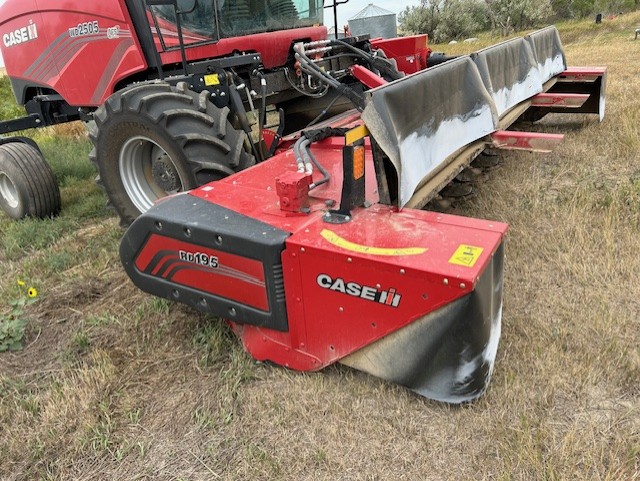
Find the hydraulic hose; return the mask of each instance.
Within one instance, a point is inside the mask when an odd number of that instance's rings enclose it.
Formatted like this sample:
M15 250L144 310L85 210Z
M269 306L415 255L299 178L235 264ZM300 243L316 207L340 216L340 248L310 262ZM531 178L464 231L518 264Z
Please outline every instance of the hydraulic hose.
M325 82L346 97L361 111L364 109L364 99L352 89L338 81L325 72L319 67L305 54L301 44L294 45L295 58L299 61L301 70L315 78Z
M373 67L393 80L396 80L401 78L405 75L398 71L394 64L386 58L370 54L347 43L339 39L333 39L330 44L336 44L344 47L351 51L356 55L364 59Z
M319 141L334 136L340 136L345 134L348 129L344 128L334 128L326 127L320 129L302 131L302 136L298 139L294 145L294 153L298 167L298 172L312 173L312 163L322 173L323 178L318 181L311 184L308 190L312 190L326 183L330 180L330 175L327 170L323 167L311 151L311 143Z
M320 114L307 125L307 128L311 127L317 123L326 115L336 102L338 99L342 97L342 96L343 95L339 94L335 96L335 97L322 111Z
M303 152L304 146L309 144L309 140L303 135L298 139L294 145L294 153L299 173L311 173L311 171L307 171L305 163L305 158ZM309 167L312 165L309 161Z
M319 163L317 159L310 150L310 146L311 142L310 142L304 146L304 151L307 155L307 159L310 159L313 163L323 175L322 179L310 185L309 190L312 190L321 185L327 183L330 179L330 175L323 166Z
M291 86L293 88L301 94L313 98L321 98L325 96L330 87L326 84L323 84L324 90L316 93L311 92L307 92L298 87L295 83L290 77L288 68L284 68L285 77Z
M327 75L318 67L312 64L301 62L300 67L302 71L318 79L327 83L342 95L350 100L358 110L362 111L364 108L364 99L352 89Z

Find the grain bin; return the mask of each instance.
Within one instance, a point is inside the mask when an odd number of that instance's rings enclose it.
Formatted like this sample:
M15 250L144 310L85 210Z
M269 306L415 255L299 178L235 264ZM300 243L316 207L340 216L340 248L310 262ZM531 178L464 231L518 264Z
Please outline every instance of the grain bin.
M371 38L376 38L380 37L388 39L397 37L397 25L396 14L370 3L369 5L353 17L348 21L351 33L355 36L359 35L370 34Z

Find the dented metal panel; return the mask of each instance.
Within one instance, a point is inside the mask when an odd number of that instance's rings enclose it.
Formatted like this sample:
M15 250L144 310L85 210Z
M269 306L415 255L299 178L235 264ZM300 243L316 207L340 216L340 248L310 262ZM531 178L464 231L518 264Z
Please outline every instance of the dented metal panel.
M479 71L485 85L494 100L499 117L500 116L521 102L543 91L543 81L535 54L531 43L522 38L516 38L480 51L470 55Z
M461 57L393 82L385 86L367 92L367 105L362 114L362 118L379 145L389 157L398 172L399 207L405 206L418 186L446 166L446 159L461 148L495 131L497 127L498 115L493 101L483 82L476 66L469 57Z
M566 59L558 31L553 25L552 26L539 30L525 37L531 46L537 59L542 80L543 83L566 70L567 66Z

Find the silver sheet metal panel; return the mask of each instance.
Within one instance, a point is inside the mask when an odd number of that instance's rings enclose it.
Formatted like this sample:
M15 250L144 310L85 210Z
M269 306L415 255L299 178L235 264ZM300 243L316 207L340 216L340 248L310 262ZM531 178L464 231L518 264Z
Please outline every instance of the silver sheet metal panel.
M422 180L442 169L445 159L456 151L496 130L498 117L493 100L486 88L476 66L467 55L427 69L367 92L367 105L362 114L362 118L373 136L388 156L398 172L399 207L405 206Z
M398 174L398 206L403 207L409 202L417 187L442 170L447 158L462 148L493 133L498 128L498 120L517 105L543 91L543 83L566 70L566 62L556 27L549 27L522 38L514 39L467 56L462 56L366 92L366 104L362 118L373 136L392 162Z

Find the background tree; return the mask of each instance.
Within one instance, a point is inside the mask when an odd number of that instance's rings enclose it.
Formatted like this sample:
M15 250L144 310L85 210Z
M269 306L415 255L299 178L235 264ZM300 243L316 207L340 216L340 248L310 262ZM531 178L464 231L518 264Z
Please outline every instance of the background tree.
M490 23L488 19L488 10L486 5L483 1L475 0L447 0L442 5L438 24L435 30L435 40L438 42L443 42L455 39L457 40L470 37L477 33L490 27Z
M551 0L552 10L553 8L554 17L558 19L568 19L573 18L572 5L572 0Z
M400 14L398 18L401 29L405 34L412 34L427 33L433 41L440 42L468 37L480 31L489 27L487 7L483 0L421 0L420 5L415 7L408 7Z
M569 8L570 10L570 15L562 18L581 18L585 17L594 13L596 9L595 4L595 0L571 0Z
M551 4L551 0L487 0L488 7L493 28L499 29L504 36L516 30L521 30L547 23L554 13Z
M634 10L638 7L638 0L595 0L594 4L595 12L599 12L612 14L616 14L622 12Z
M438 25L440 16L440 1L421 0L419 6L411 7L407 7L404 11L399 14L398 19L401 29L406 34L428 34L430 38L434 38L435 31Z
M407 7L398 17L401 29L406 34L416 34L427 33L431 40L440 43L455 39L467 38L482 30L491 29L499 31L503 36L513 32L545 25L555 20L584 18L598 13L611 14L634 10L640 7L640 0L421 0L419 6Z
M636 10L640 5L640 0L551 0L551 2L555 18L562 19L577 19L591 16L597 13L614 14Z

